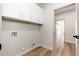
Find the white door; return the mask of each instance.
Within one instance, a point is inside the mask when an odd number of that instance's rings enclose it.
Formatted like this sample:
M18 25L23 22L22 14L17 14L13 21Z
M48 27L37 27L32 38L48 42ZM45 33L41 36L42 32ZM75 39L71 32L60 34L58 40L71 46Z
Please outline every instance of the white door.
M78 37L77 39L76 37L76 55L79 56L79 4L76 4L76 14L77 18L76 23L76 33Z

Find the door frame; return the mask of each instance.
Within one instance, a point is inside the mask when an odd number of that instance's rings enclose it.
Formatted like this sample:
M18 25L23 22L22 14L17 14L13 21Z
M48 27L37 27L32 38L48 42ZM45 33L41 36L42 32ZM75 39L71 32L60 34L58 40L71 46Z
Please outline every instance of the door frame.
M63 19L56 20L56 14L54 14L55 23L54 32L55 30L54 35L54 51L56 48L56 39L57 41L56 36L57 38L56 29L57 31L56 27L57 21L59 21L64 20L64 22L66 21ZM65 33L64 31L64 35L65 36ZM65 23L63 24L65 25ZM65 30L65 26L64 27ZM64 39L66 38L64 37ZM55 13L55 12L54 11L54 13Z
M65 20L63 19L59 19L60 20L56 20L56 25L57 23L57 21L62 21L63 20L65 22ZM55 25L55 28L57 31L56 27ZM64 35L65 37L65 33L64 31ZM56 36L57 38L57 33ZM65 25L65 23L63 24ZM65 30L65 26L64 27ZM64 39L65 39L65 38L64 37Z
M76 7L75 5L76 11L76 34L79 35L78 31L79 33L78 28L79 30L78 24L79 20L78 22L79 16L78 18L79 12L79 3L76 3ZM79 50L78 52L79 47L78 46L78 41L77 43L78 40L76 38L76 48L75 46L76 50L76 54L75 52L76 56L79 56ZM77 47L78 47L78 48L77 49Z

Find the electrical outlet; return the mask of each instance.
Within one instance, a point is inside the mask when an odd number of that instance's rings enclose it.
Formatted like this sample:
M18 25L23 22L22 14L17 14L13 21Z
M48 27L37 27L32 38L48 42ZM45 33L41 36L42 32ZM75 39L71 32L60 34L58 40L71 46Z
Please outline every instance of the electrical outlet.
M25 49L26 48L22 48L23 52Z

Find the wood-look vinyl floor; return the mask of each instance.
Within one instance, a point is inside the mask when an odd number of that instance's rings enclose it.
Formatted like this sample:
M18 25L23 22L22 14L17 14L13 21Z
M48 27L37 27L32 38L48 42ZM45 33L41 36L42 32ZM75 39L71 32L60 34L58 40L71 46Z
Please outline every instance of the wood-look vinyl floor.
M73 44L65 43L64 48L65 49L58 48L54 51L52 51L42 47L39 47L23 55L24 56L75 56L75 45Z
M23 55L24 56L50 56L52 53L53 52L47 49L42 47L39 47Z
M75 56L75 51L76 53L75 49L76 51L75 44L65 43L64 48L64 55L67 56Z

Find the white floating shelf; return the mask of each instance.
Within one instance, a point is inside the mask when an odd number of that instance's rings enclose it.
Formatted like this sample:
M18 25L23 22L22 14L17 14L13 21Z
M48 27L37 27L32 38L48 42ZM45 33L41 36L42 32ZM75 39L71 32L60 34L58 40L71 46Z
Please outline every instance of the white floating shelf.
M29 23L34 24L41 25L44 24L37 21L32 20L34 21L30 20L29 20L22 18L17 18L5 16L2 16L3 19L1 20L7 20L20 22L25 23Z

